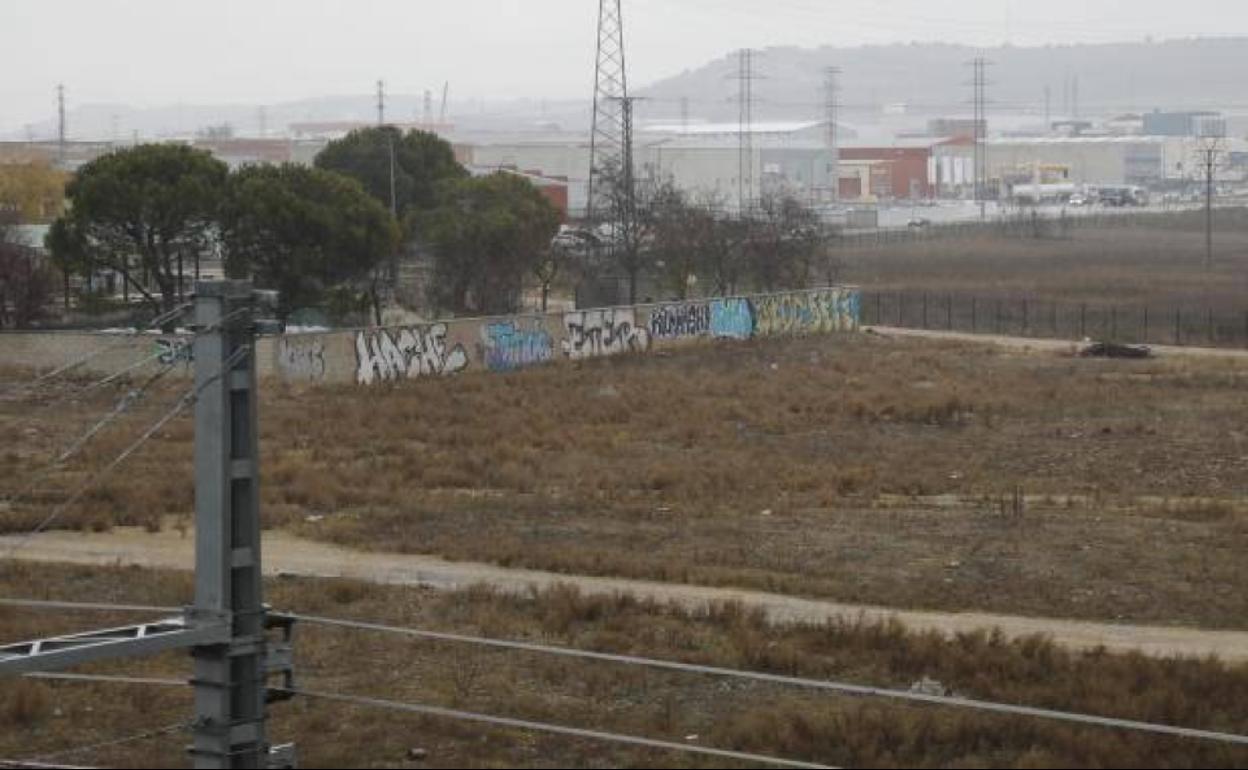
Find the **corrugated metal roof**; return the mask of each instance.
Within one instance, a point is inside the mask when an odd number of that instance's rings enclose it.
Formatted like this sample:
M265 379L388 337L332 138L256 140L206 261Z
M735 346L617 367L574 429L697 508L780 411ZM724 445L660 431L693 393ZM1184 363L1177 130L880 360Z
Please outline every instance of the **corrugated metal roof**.
M737 135L740 131L740 123L726 123L655 124L640 127L641 132L648 133L674 134L684 136ZM822 127L826 121L766 121L747 124L747 131L752 134L791 134Z

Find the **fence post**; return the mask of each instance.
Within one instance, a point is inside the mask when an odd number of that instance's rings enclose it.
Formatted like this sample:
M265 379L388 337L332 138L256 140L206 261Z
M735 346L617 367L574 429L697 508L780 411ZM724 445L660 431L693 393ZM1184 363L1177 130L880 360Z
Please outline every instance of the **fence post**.
M946 310L947 320L947 328L949 331L953 330L952 294L947 294Z

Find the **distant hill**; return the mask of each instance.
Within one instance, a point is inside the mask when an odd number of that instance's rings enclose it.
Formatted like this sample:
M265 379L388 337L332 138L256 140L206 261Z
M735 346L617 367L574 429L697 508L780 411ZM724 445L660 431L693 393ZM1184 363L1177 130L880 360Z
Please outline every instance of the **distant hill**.
M1216 109L1248 116L1248 37L1109 44L977 49L959 45L922 43L846 48L769 48L756 53L754 90L756 119L809 119L821 117L824 70L831 65L841 68L841 100L850 123L904 103L910 116L970 114L969 61L980 53L991 60L990 113L995 121L1005 114L1042 116L1047 86L1053 117L1068 117L1076 77L1080 116L1103 116L1156 109ZM127 139L136 131L145 138L188 134L228 122L239 135L255 135L260 129L261 113L258 105L169 105L142 110L124 105L72 105L67 121L72 139ZM637 121L678 119L682 97L689 97L689 115L697 120L737 120L737 56L730 53L699 68L640 87L635 93L649 98L637 106ZM463 130L505 131L550 126L584 130L588 125L591 94L588 89L581 100L546 101L517 99L489 103L452 99L448 115ZM349 96L324 96L266 106L264 124L270 134L281 133L290 122L375 119L375 98L368 92ZM423 99L416 94L391 94L387 114L397 120L414 120L423 113ZM56 125L50 118L27 127L0 126L0 133L10 139L54 137Z
M260 106L252 104L205 104L165 105L142 109L123 104L71 104L67 117L69 138L79 140L130 140L136 131L144 140L190 136L201 130L226 124L239 136L257 136L262 126L268 136L281 135L291 123L337 121L374 121L377 115L375 96L366 93L358 95L324 96ZM588 93L584 100L574 102L525 99L497 100L486 103L474 100L451 101L448 105L448 119L464 128L507 130L550 123L577 127L588 122L590 99ZM400 122L421 120L424 108L422 95L392 94L387 97L387 117ZM30 138L47 140L56 136L56 122L51 117L24 127L0 127L0 138L19 140ZM440 102L436 99L433 105L435 115L441 110Z
M1109 44L1030 47L1005 46L986 50L947 44L904 44L847 48L770 48L755 53L754 72L763 78L754 83L755 114L771 117L810 117L819 115L825 67L841 68L842 100L848 112L878 112L887 105L908 104L912 113L945 114L969 112L971 69L965 64L981 53L991 61L989 95L994 113L1043 113L1047 85L1053 116L1067 115L1076 77L1080 115L1085 117L1155 109L1203 108L1248 112L1248 37ZM738 58L733 53L697 69L652 84L638 92L653 99L650 113L677 116L681 97L691 98L690 113L709 119L736 119Z

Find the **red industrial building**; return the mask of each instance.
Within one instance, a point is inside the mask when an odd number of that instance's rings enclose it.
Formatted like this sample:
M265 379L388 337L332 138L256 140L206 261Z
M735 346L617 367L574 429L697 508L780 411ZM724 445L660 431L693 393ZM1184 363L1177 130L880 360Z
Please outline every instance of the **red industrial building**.
M840 160L849 162L871 163L870 191L876 197L898 199L922 199L934 197L934 189L928 174L932 150L930 145L895 147L845 147L840 150ZM841 197L848 200L857 197L862 193L858 179L842 179ZM846 182L851 187L859 189L845 189Z

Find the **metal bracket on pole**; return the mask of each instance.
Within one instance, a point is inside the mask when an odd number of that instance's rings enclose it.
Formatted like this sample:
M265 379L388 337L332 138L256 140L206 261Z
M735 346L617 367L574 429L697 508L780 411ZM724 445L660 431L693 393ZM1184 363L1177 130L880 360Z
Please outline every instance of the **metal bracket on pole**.
M265 728L267 703L288 699L295 688L292 642L294 618L270 615L263 602L258 477L254 299L273 304L272 293L254 292L247 281L198 282L195 301L195 443L196 571L194 604L179 618L0 646L0 677L66 668L77 664L191 648L194 661L195 718L191 751L195 768L293 768L295 761L294 745L269 746ZM268 689L268 678L281 677L281 688ZM270 645L268 632L276 630L278 639Z
M156 654L170 650L223 642L229 638L228 628L220 624L195 625L181 617L161 621L80 633L0 646L0 676L59 670L89 662Z

